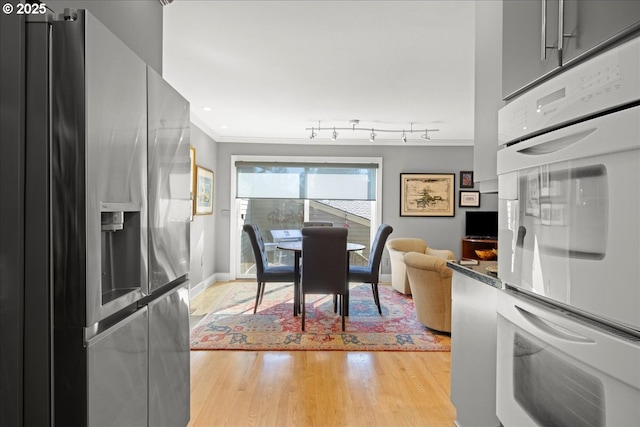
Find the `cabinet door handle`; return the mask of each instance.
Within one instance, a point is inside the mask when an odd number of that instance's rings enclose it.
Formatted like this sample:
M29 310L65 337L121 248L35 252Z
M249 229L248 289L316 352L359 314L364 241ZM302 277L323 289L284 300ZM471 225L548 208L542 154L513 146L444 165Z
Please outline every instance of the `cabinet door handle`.
M544 61L547 59L546 52L547 47L546 44L546 14L547 0L542 0L541 5L541 60Z
M561 54L563 49L564 29L564 0L559 0L558 5L558 50L560 54L560 59L562 58Z

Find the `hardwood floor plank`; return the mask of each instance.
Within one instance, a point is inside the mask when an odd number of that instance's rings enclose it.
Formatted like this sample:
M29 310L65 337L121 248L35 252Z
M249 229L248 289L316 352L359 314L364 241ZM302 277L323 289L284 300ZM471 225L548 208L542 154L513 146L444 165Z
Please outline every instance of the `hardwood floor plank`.
M191 419L188 427L247 426L283 427L368 426L382 427L417 426L454 427L455 409L449 400L450 384L450 352L388 352L288 351L272 352L242 351L191 351ZM227 282L206 290L191 301L196 313L205 314L215 306L218 300L230 287Z
M445 426L453 426L455 410L449 400L449 385L440 383L438 372L448 370L448 353L378 352L363 353L345 352L260 352L227 351L192 351L192 402L190 427L203 426Z

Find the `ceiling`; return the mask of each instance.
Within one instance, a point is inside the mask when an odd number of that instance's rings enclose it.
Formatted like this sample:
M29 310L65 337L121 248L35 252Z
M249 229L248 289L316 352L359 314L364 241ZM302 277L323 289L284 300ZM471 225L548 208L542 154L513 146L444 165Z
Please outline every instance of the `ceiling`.
M315 144L405 144L472 145L474 122L474 55L475 1L203 1L176 0L163 8L163 77L190 101L193 122L220 142L269 142ZM377 130L405 130L407 143L400 142L402 134ZM367 131L354 131L349 121L359 119L358 127ZM421 138L425 129L439 129L429 132L430 141ZM337 141L330 140L335 127L349 130L338 130ZM371 128L377 129L375 143L370 141ZM312 141L309 137L313 126L317 135ZM318 122L329 131L318 131Z

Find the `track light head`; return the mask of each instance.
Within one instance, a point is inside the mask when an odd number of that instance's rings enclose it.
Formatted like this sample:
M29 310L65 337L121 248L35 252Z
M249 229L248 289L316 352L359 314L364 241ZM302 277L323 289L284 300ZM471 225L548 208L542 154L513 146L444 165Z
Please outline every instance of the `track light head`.
M407 139L405 131L403 130L402 136L401 138L402 142L406 143L407 141Z
M370 140L372 142L374 142L377 135L376 134L374 131L374 129L371 129Z
M334 127L331 139L334 141L337 139L338 134L335 127Z
M425 133L420 137L423 139L428 140L432 139L428 136L428 131L429 130L425 129Z
M316 135L315 131L314 133L314 129L312 126L311 131L311 133L309 137L309 139L314 139Z

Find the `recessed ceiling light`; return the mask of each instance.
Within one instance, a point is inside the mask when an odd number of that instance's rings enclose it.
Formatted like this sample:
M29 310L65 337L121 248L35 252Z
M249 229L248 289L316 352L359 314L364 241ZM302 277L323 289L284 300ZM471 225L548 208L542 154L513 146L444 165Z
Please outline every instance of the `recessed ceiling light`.
M226 129L229 127L225 124L224 124L219 127L222 129Z
M205 106L201 108L205 111L211 111L212 109L212 108L208 106Z

